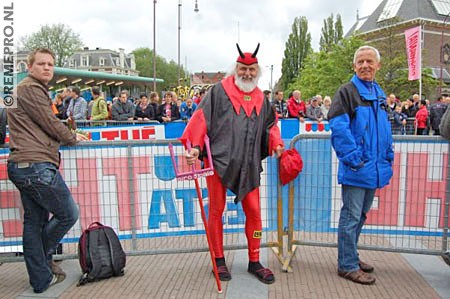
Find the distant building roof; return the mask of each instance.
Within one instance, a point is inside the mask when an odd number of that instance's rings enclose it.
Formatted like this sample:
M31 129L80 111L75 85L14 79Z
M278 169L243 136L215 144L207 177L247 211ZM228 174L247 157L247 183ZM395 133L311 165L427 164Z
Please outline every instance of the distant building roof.
M346 35L346 37L356 32L365 33L379 29L390 20L396 17L400 22L409 21L417 19L422 19L442 23L450 13L450 0L383 0L371 15L360 19L358 16L355 23Z

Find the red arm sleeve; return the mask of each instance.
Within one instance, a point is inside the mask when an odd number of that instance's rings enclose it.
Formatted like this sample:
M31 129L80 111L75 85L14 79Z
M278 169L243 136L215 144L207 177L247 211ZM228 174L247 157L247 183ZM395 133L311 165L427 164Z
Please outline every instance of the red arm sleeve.
M207 132L207 127L205 117L202 109L197 108L193 115L189 121L181 137L179 138L182 143L186 146L186 141L189 140L192 146L199 146L201 150L203 150L204 142L204 138Z
M280 130L277 124L278 122L278 117L275 118L277 118L274 125L270 128L269 133L269 153L272 154L275 150L278 145L285 147L282 139L281 136Z

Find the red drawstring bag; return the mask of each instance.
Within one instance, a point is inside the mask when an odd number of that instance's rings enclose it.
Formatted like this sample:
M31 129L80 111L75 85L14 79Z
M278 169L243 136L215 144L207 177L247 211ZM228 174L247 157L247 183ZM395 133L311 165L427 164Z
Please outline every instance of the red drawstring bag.
M300 155L294 147L293 149L289 149L284 151L281 156L279 162L279 174L282 186L295 179L302 170L303 166L303 161Z

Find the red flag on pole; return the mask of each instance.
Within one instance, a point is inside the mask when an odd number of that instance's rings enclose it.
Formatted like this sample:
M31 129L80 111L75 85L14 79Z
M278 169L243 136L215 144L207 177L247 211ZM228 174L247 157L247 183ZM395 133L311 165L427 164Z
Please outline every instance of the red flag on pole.
M420 26L413 28L405 30L406 46L409 72L408 76L408 80L417 80L421 78L421 28Z

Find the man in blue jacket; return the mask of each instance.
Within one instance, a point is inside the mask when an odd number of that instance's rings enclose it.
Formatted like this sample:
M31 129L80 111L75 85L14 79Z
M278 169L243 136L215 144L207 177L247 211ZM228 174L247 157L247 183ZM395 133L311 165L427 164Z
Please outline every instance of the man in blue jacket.
M338 230L338 275L351 281L363 284L373 284L376 278L369 274L374 270L372 266L361 261L358 256L357 247L358 240L368 212L372 204L376 189L387 185L392 175L392 165L394 156L391 129L388 119L385 93L375 81L376 72L380 69L380 55L377 49L369 46L362 46L354 53L353 66L355 74L350 81L339 88L334 97L328 116L332 132L331 141L334 149L339 160L338 183L342 185L342 195L343 205L341 209Z

